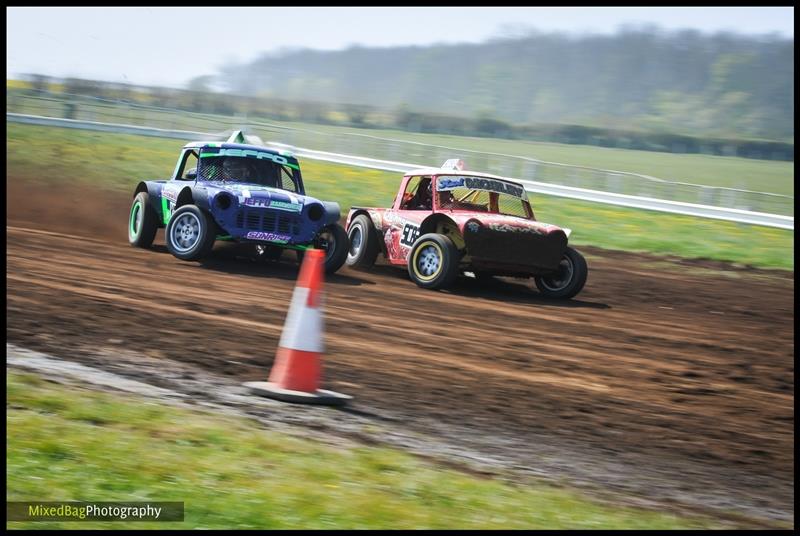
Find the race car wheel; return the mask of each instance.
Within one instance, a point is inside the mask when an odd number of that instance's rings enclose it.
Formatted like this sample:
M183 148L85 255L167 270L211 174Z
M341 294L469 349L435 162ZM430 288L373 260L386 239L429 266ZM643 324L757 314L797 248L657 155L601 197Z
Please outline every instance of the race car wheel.
M195 205L184 205L176 210L172 215L166 228L165 235L167 249L177 258L189 261L198 260L206 256L212 249L216 236L216 229L208 214Z
M346 261L349 247L349 243L347 234L342 226L337 223L326 226L319 234L314 241L314 248L325 250L324 268L326 274L331 274L339 270ZM304 257L304 252L299 250L297 253L298 262L301 263Z
M152 207L149 200L149 194L146 192L140 192L135 197L131 209L129 220L128 234L129 242L133 247L149 248L153 243L158 227L158 216Z
M361 214L353 219L350 225L348 233L349 247L348 253L346 261L347 265L356 268L368 268L374 265L379 251L378 236L373 224L368 216Z
M411 278L419 287L430 289L438 289L445 288L452 284L458 274L459 254L458 250L450 238L436 233L428 233L418 238L414 243L408 257L408 271Z
M564 299L572 298L580 292L584 286L588 275L588 266L583 256L575 249L568 246L555 273L545 275L535 276L535 283L542 295L549 298Z

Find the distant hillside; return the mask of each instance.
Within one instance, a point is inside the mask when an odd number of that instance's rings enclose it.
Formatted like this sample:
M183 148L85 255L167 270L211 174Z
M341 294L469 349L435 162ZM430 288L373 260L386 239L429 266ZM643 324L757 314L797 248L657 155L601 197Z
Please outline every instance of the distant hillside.
M299 50L264 56L250 63L226 66L215 81L232 93L302 100L370 105L395 111L399 109L499 120L517 124L555 123L679 133L693 135L793 141L794 115L794 40L777 37L750 37L732 34L705 35L694 31L669 32L643 28L626 30L612 36L571 37L559 34L532 34L520 38L498 39L481 44L439 45L426 47L356 48L331 52Z

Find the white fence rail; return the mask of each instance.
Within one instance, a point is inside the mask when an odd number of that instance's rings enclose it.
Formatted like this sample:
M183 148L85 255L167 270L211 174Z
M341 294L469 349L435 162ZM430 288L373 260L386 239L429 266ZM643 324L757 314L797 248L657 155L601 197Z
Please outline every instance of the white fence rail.
M612 205L671 213L793 230L794 218L790 216L676 201L601 191L557 184L514 178L525 186L526 190L536 193ZM133 125L66 119L7 112L7 121L20 123L162 137L194 141L200 139L218 139L226 137L223 133L214 133L156 128ZM398 162L298 147L289 144L267 141L267 145L293 151L298 157L387 171L404 172L412 169L431 166L430 164Z

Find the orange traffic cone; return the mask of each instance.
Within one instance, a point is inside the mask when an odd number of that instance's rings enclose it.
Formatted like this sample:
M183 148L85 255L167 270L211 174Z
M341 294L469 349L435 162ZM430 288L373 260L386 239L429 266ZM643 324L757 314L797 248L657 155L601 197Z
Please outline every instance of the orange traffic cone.
M285 401L315 404L340 405L353 398L347 395L319 389L321 370L321 356L324 350L323 339L323 323L322 304L324 296L322 291L324 254L322 250L311 249L306 251L278 348L276 359L267 382L250 382L243 384L253 393Z

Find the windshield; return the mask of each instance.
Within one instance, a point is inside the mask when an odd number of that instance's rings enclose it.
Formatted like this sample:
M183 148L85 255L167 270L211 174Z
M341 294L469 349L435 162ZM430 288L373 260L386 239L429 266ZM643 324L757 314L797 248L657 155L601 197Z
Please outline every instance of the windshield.
M513 183L499 180L480 177L460 176L442 176L437 178L437 208L444 210L457 210L492 213L519 217L527 219L534 219L533 213L523 187Z
M222 156L212 153L202 153L198 173L198 180L256 184L296 192L298 192L299 172L285 164L280 164L271 160L237 156Z

